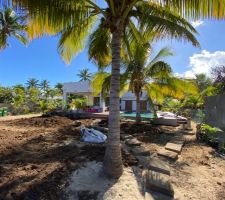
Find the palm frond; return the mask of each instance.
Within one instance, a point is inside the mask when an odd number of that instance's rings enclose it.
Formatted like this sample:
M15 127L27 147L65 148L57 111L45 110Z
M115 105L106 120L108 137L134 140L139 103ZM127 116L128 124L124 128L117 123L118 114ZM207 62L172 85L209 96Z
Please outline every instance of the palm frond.
M101 25L90 35L89 39L88 48L89 46L88 56L89 54L89 59L93 61L94 63L100 67L104 67L110 64L111 62L112 57L111 54L111 34L109 30Z
M171 9L177 12L185 17L193 19L205 18L209 18L224 19L225 17L225 0L178 0L160 0L160 2L164 5L168 6Z
M84 49L86 42L86 40L89 35L90 30L92 29L95 23L96 18L94 17L90 17L86 19L78 25L69 27L61 32L61 37L59 41L58 48L58 50L63 59L68 63L70 63L71 59Z

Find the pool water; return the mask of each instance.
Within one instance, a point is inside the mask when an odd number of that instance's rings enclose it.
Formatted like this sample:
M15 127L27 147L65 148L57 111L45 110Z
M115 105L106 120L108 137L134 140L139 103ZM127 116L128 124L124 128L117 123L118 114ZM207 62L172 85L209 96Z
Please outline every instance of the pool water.
M121 111L120 116L125 117L135 118L136 116L136 112L128 112L130 113L126 112L122 112ZM154 114L152 113L142 113L141 116L141 118L147 118L151 119L154 118Z

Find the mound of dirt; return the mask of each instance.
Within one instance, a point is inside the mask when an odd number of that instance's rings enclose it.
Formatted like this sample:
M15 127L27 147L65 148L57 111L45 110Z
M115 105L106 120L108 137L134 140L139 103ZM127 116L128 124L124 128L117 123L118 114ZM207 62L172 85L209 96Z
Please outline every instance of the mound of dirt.
M73 121L65 117L53 116L51 117L40 117L28 118L24 118L16 120L9 122L9 125L21 126L25 127L27 126L44 127L48 127L46 128L52 127L65 126L73 123Z
M154 134L161 133L161 129L158 127L154 126L150 124L144 123L128 122L124 123L122 123L121 126L121 130L127 134L134 135L142 134L147 132L148 134L152 133Z

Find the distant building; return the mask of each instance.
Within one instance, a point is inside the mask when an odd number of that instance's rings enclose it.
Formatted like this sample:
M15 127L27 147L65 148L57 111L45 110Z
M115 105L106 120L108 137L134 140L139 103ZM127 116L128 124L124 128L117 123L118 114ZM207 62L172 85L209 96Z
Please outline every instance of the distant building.
M105 111L109 105L109 97L103 98L100 94L96 96L93 95L93 91L90 85L90 81L85 81L81 82L72 82L64 83L63 86L63 98L67 103L68 101L68 96L71 94L81 95L86 97L88 101L89 106L99 110L101 113L101 111ZM120 110L123 111L129 112L136 111L136 99L135 95L131 92L126 92L120 99ZM144 112L148 112L150 111L150 107L147 94L146 92L143 92L140 99L141 99L141 111Z

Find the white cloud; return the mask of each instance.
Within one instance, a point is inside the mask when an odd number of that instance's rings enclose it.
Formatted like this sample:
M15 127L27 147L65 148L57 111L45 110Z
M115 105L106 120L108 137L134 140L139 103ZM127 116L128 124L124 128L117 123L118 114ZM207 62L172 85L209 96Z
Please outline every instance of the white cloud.
M196 20L198 21L192 21L191 23L194 28L195 28L203 24L205 22L201 20Z
M194 55L189 58L189 66L190 70L188 70L185 72L181 74L176 74L176 75L184 77L188 77L192 78L195 77L195 74L204 73L208 75L209 77L211 74L211 69L214 67L222 65L225 65L225 51L217 51L210 53L209 51L205 50L204 49L201 53L197 54L192 54Z

